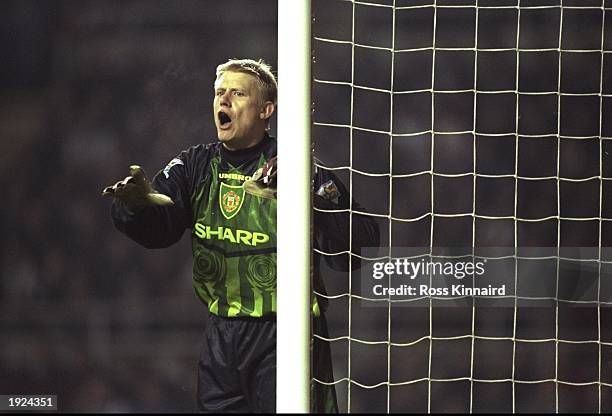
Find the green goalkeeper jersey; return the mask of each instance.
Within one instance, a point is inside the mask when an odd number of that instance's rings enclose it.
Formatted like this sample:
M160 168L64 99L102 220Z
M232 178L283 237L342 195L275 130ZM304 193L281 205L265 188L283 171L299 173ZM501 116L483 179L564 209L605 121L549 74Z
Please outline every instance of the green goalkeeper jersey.
M259 144L249 149L229 151L219 143L195 146L183 152L171 161L152 181L154 188L172 198L175 204L169 207L149 207L136 214L130 214L119 200L114 202L112 212L115 225L133 239L146 247L166 247L178 241L186 228L191 231L193 258L193 283L196 293L214 315L226 317L261 317L276 314L276 200L252 195L245 192L243 186L266 161L276 156L276 141L267 136Z
M194 212L194 231L192 235L192 245L194 261L194 287L200 298L206 302L211 313L227 317L242 316L259 317L276 312L276 200L256 196L245 193L243 183L253 175L252 167L259 168L267 161L262 153L252 166L226 164L216 156L210 162L210 181L199 188L192 200Z
M276 200L248 194L244 190L243 186L265 162L275 157L277 148L276 140L267 136L253 148L232 151L228 150L219 142L191 147L170 161L165 168L156 175L152 182L154 189L173 198L174 205L149 207L132 215L118 199L113 202L112 215L116 227L135 241L148 248L167 247L180 239L186 229L191 233L193 257L193 282L196 293L213 314L224 317L264 317L276 314ZM377 246L379 240L378 229L371 217L354 214L351 228L349 209L361 210L356 201L350 201L347 191L331 171L315 168L314 183L315 190L330 190L334 192L314 192L313 197L315 205L313 246L323 253L358 253L360 247ZM359 256L324 255L326 262L337 271L359 266ZM319 271L320 255L315 252L313 267L313 286L315 294L326 294ZM325 310L326 300L322 295L312 300L315 315Z

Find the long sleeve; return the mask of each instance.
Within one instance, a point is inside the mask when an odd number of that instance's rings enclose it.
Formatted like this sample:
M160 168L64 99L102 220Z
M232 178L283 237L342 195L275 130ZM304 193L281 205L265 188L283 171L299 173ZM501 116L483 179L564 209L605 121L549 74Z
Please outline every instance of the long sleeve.
M112 205L111 214L115 227L120 231L136 242L147 248L165 248L177 242L183 234L185 229L191 227L192 220L190 196L191 182L191 162L190 153L193 149L183 152L169 163L166 168L156 174L152 182L154 189L172 198L174 205L168 206L151 206L137 213L131 213L120 200L115 199Z
M353 213L352 218L352 229L350 224L351 216L347 209L351 208L350 196L344 186L332 171L317 168L314 184L315 193L314 198L315 211L314 216L314 239L315 247L326 253L336 253L349 250L349 241L351 245L350 250L353 254L360 254L361 248L366 247L378 247L380 238L378 228L375 222L371 217ZM343 256L324 256L329 266L336 270L348 271L348 263ZM324 197L317 194L317 190L328 183L338 191ZM357 257L351 260L352 269L358 268L360 264ZM352 201L352 210L360 210L358 202ZM347 210L343 212L326 212L318 210Z

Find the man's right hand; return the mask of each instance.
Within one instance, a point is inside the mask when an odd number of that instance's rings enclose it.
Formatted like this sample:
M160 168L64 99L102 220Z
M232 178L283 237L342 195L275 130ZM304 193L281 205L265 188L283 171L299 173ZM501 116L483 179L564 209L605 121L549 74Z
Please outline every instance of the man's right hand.
M118 182L112 186L107 187L103 190L102 195L115 197L122 201L130 211L134 213L140 211L148 206L157 205L165 206L168 205L173 205L172 199L166 195L159 193L153 188L144 171L140 166L132 165L130 168L130 175L123 180Z

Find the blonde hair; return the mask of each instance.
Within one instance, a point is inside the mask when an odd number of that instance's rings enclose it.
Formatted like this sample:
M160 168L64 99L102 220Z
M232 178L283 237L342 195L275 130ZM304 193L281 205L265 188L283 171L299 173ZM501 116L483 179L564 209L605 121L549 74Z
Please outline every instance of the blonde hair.
M224 73L228 71L238 72L250 74L256 77L262 102L270 101L276 105L277 101L277 81L271 70L271 66L266 63L261 59L257 61L250 59L231 59L224 63L216 67L216 77L217 79Z

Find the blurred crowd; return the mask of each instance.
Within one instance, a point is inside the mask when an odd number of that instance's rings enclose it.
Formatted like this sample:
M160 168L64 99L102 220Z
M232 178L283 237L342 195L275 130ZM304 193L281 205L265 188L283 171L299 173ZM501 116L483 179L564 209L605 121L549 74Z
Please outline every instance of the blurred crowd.
M100 196L103 188L128 175L129 164L141 164L151 177L185 147L215 140L212 113L212 88L215 66L232 57L261 57L273 63L276 55L276 4L272 1L257 2L237 1L231 11L211 2L185 1L175 8L163 1L98 1L71 2L8 1L3 6L0 43L4 55L0 76L0 171L4 187L0 274L0 321L3 345L0 355L0 394L57 394L61 411L191 411L195 409L196 362L207 314L191 288L191 251L188 237L167 250L145 250L115 230L110 219L110 201ZM236 34L232 25L241 25L243 34ZM219 28L220 14L226 24Z
M191 252L187 236L168 250L145 250L114 229L109 215L110 201L101 196L102 189L127 175L129 164L140 164L151 176L185 147L215 140L211 110L215 66L231 57L263 58L276 67L276 0L233 0L229 3L193 0L177 3L160 0L57 1L11 0L3 3L0 30L3 63L0 68L0 177L4 194L0 262L0 394L57 394L60 411L188 412L195 410L196 361L207 313L191 289ZM432 239L465 240L486 246L556 246L559 237L570 246L596 246L610 240L595 221L562 221L560 237L555 217L543 222L515 221L507 216L557 215L559 208L566 217L599 217L599 179L561 183L562 201L556 202L557 180L522 181L539 185L520 194L515 212L515 178L478 179L478 195L473 195L474 177L436 177L435 212L470 213L474 209L495 218L437 218L432 237L430 218L406 222L432 210L430 169L452 176L476 171L480 174L583 179L612 172L606 145L595 139L556 139L557 126L569 136L610 135L609 111L598 118L599 97L564 97L561 116L555 91L585 93L610 92L610 81L599 53L535 53L510 51L478 53L477 81L473 46L515 48L518 35L521 48L557 48L560 34L560 8L523 10L519 35L515 8L480 10L479 33L472 29L476 10L469 9L438 9L437 46L466 47L461 51L436 51L435 90L467 90L460 94L435 94L434 118L436 131L471 131L474 127L474 88L507 92L477 95L476 130L501 137L426 134L389 139L389 134L318 126L314 130L316 155L326 166L349 166L377 177L336 170L343 181L353 178L353 195L367 212L378 214L382 245L429 246ZM443 340L428 342L392 349L394 369L388 374L386 365L389 352L387 342L377 346L342 340L332 343L336 379L350 376L361 383L401 382L418 377L461 377L481 371L484 378L514 377L538 379L562 378L587 382L610 373L605 355L598 365L593 343L558 347L554 342L518 343L515 360L512 341L475 341L477 356L469 339ZM391 34L391 9L342 1L314 0L314 35L347 41L354 22L356 41L377 46L425 50L395 55L395 89L425 91L395 96L393 118L395 134L430 130L432 113L430 89L432 78L433 7L397 10L396 34ZM518 333L526 338L596 339L601 320L600 340L611 338L605 329L607 310L570 311L557 322L552 308L527 308L514 316L514 305L477 312L440 307L433 318L429 308L394 309L392 324L387 326L388 309L352 303L352 338L384 342L392 328L393 340L406 343L426 335L457 337L475 333L508 338ZM392 53L388 50L353 48L348 44L316 41L313 74L319 79L349 82L380 89L390 89ZM315 121L348 124L386 132L391 124L389 95L383 91L351 89L345 85L315 84ZM438 394L441 411L463 411L471 392L467 382L433 384L419 383L394 386L397 410L426 410L428 394ZM600 49L601 10L567 10L561 35L564 48ZM551 382L516 387L524 411L550 411L558 387ZM352 386L353 410L386 411L387 385L372 390ZM492 402L491 411L512 411L510 383L480 383L480 402ZM340 296L329 303L331 337L347 335L348 297ZM593 385L584 385L564 395L572 405L560 409L587 410L601 398L592 396ZM347 275L323 267L330 295L347 294L349 285ZM530 138L515 136L516 74L521 89L546 91L553 94L520 96L519 130ZM337 385L341 409L346 409L347 383ZM609 52L611 39L606 29L604 47ZM353 273L353 290L359 287L359 274ZM354 361L348 369L349 347ZM397 176L390 187L389 171Z

